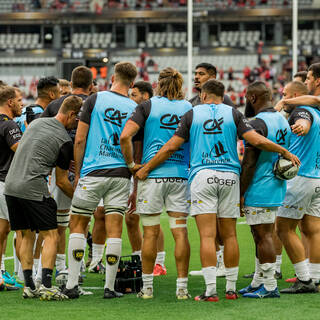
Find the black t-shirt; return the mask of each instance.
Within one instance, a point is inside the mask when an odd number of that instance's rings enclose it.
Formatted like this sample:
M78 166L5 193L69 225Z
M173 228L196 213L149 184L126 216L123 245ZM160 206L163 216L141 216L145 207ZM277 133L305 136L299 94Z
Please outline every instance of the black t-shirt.
M9 148L18 142L19 142L22 136L22 133L18 125L11 119L6 115L0 114L0 170L0 181L5 181L6 176L7 174L14 155L14 152Z
M61 97L49 103L47 107L41 115L41 117L55 117L57 114L64 100L68 97L74 95L79 97L83 99L84 100L86 100L88 96L83 94L68 94L66 95Z
M176 135L184 139L186 142L189 141L190 135L190 131L193 119L193 110L190 110L182 117L177 129L176 128L175 135ZM241 112L235 109L232 109L233 118L236 126L237 128L237 133L239 138L242 139L242 135L247 132L253 129L252 127L244 116Z
M70 94L63 96L51 102L40 116L41 118L48 117L55 117L57 114L64 100L68 97L74 95L79 97L85 100L89 97L88 96L83 94ZM76 133L76 129L71 129L73 130L67 130L67 131L73 142L74 144L74 141Z
M307 109L301 108L295 108L290 115L288 121L290 125L296 124L295 123L296 121L300 119L304 119L305 120L310 121L310 122L312 126L313 120L313 116Z
M200 97L201 96L197 95L195 96L188 101L192 104L193 107L197 105L201 105L202 104L200 98ZM228 105L232 107L236 107L235 106L232 101L230 97L228 95L224 95L224 99L223 99L222 103Z

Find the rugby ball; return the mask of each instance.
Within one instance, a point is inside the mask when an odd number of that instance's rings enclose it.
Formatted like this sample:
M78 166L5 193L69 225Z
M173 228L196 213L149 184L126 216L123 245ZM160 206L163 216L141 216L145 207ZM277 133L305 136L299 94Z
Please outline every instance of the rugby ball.
M292 162L288 160L283 158L279 158L276 162L274 166L274 170L273 170L276 177L282 180L289 180L295 177L297 174L300 168L292 164Z
M63 270L61 271L57 274L55 279L56 285L60 287L60 286L65 285L66 285L68 278L68 270Z

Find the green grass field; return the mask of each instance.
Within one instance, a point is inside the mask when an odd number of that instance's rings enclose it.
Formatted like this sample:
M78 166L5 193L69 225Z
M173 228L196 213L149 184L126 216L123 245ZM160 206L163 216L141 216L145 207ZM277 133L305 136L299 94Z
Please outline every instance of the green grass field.
M173 252L174 245L168 224L167 217L163 215L161 222L165 233L166 265L168 272L167 276L156 277L154 282L154 300L139 300L132 294L120 299L106 300L102 299L103 295L103 275L88 274L83 287L102 287L95 291L93 296L83 296L76 300L59 302L57 301L23 300L21 291L15 292L0 292L0 319L30 319L34 320L43 319L75 319L79 320L86 319L121 319L131 320L180 319L184 320L221 319L302 319L307 318L320 319L319 310L319 294L308 294L291 296L283 295L278 299L255 300L240 298L234 301L225 299L224 295L225 285L225 279L218 279L217 286L220 299L218 303L187 301L176 301L175 294L176 275ZM248 227L241 218L237 227L240 247L240 269L237 287L239 289L247 285L250 280L242 278L243 274L254 271L254 248L252 238ZM194 219L189 218L189 238L191 246L191 253L190 270L196 270L200 269L199 246L199 238ZM193 297L204 292L204 282L202 277L189 277L189 291ZM284 278L293 277L293 269L286 255L284 253L282 270ZM125 229L124 228L123 255L130 254L130 247ZM13 272L13 260L6 260L6 267L9 272ZM11 242L11 235L6 256L12 256ZM288 286L283 279L278 282L279 289Z

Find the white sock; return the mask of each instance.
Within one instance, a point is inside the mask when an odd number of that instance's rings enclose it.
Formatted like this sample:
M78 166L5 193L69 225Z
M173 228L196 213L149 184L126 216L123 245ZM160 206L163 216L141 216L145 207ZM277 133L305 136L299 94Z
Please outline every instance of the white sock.
M106 244L107 242L106 253L106 268L105 287L103 288L108 288L109 290L114 291L114 285L117 272L120 258L121 256L121 252L122 240L119 238L108 238Z
M68 262L69 266L68 273L68 280L66 286L67 289L71 289L78 285L78 280L81 266L81 262L83 258L84 254L84 247L86 244L86 240L84 234L74 233L70 235L69 239L68 254Z
M163 252L157 252L157 256L156 259L155 264L158 264L162 266L163 267L164 267L165 261L165 253L166 255L165 251L161 251Z
M234 267L232 268L225 268L226 272L226 292L231 291L236 291L236 284L238 277L239 267Z
M205 295L208 296L212 296L210 295L216 294L216 268L215 266L212 266L208 267L202 268L202 270L206 286L206 291Z
M33 263L32 274L33 272L32 276L34 280L35 280L38 268L39 263L39 259L33 259Z
M275 275L276 263L263 263L265 264L260 264L260 267L262 271L263 275L263 280L264 286L267 291L273 291L277 286L277 281L275 277Z
M255 271L253 279L251 283L251 285L253 288L257 288L258 287L263 283L262 272L262 271L260 267L260 263L258 258L256 256L255 261Z
M105 246L104 244L97 244L93 243L92 246L92 260L91 265L95 266L96 265L102 260Z
M282 258L282 254L280 255L276 255L276 272L280 273L281 272Z
M35 277L35 281L40 282L42 282L42 260L41 262L42 257L41 254L39 259L37 268Z
M151 288L153 291L153 276L154 278L153 274L146 274L142 273L143 289L144 291L149 288Z
M18 277L20 280L24 281L24 276L21 263L19 262Z
M188 279L187 277L185 278L177 278L176 285L176 293L178 293L179 289L185 289L183 290L187 289L188 283Z
M309 263L309 269L311 278L315 284L316 283L319 282L320 278L320 264L318 263Z
M139 255L141 261L141 250L136 251L132 252L132 255Z
M63 270L66 270L66 255L64 254L57 254L56 257L56 270L59 272Z
M4 260L5 256L6 255L2 254L1 263L1 271L5 271L5 264Z
M218 251L216 251L217 262L217 266L221 263L221 259L222 251L220 250Z
M13 238L13 248L14 264L14 273L17 274L18 274L19 270L19 263L20 263L18 258L16 254L16 250L15 246L16 240L16 233L15 231Z
M295 272L296 275L299 280L304 281L309 281L310 279L310 275L308 267L307 260L304 260L304 261L294 264L293 265Z

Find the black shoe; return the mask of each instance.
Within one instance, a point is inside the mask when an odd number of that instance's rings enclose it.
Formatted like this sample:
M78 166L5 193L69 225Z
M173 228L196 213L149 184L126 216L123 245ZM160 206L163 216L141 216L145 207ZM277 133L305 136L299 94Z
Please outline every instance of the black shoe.
M60 287L61 292L65 295L69 297L69 299L75 299L79 298L79 289L77 285L75 287L71 289L67 289L65 285L64 285Z
M276 271L275 274L275 279L279 280L282 279L282 272L281 271L279 272Z
M254 274L255 272L252 273L243 275L243 278L253 278L254 276Z
M281 290L280 293L290 294L309 293L314 293L319 292L319 290L317 286L310 280L308 283L302 282L298 279L297 280L291 287L287 288Z
M103 298L107 299L118 298L123 297L123 294L119 292L115 291L111 291L110 289L106 288L104 290L104 296Z

